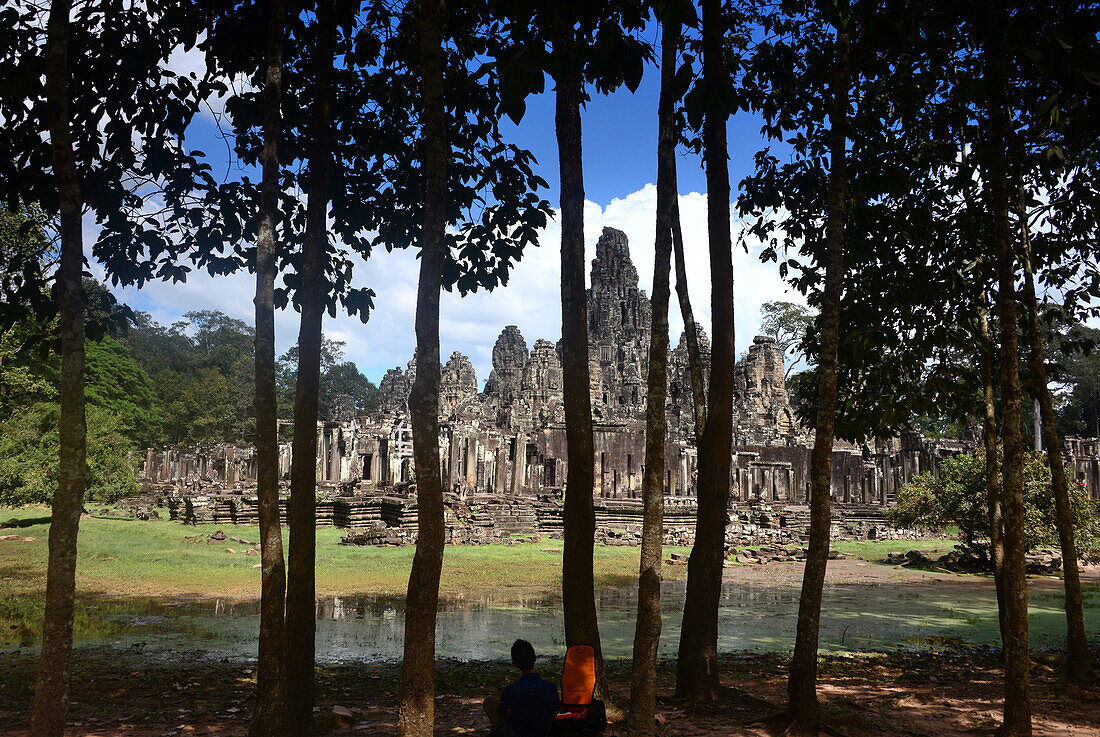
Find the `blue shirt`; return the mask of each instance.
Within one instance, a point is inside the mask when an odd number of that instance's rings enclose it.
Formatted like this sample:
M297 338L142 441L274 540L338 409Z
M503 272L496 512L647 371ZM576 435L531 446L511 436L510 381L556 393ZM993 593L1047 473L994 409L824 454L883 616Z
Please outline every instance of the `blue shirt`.
M535 672L523 673L518 681L504 688L498 707L498 713L504 717L519 737L545 737L549 732L553 718L559 707L558 691L555 685L542 679Z

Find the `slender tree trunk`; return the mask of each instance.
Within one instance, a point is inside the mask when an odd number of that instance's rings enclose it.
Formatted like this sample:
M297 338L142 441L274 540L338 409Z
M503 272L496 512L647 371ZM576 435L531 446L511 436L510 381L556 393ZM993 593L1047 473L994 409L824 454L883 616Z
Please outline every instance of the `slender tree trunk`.
M983 443L985 454L985 471L990 538L990 557L993 568L998 607L999 625L1003 646L1005 639L1004 556L1004 533L998 455L995 390L993 367L993 348L986 305L987 295L983 292L981 305L979 309L979 336L981 348L981 365L983 380Z
M434 675L436 614L445 536L443 494L439 448L439 389L441 372L439 337L440 293L444 255L447 200L447 172L449 148L444 110L444 72L442 56L442 0L425 0L421 3L419 28L422 65L422 106L425 200L416 318L416 374L409 400L412 423L418 510L418 539L406 597L403 661L397 734L401 737L431 737L434 731Z
M278 208L279 178L278 142L281 126L282 51L285 33L285 0L273 0L269 3L265 62L263 170L256 259L255 336L255 393L258 503L261 546L261 594L257 676L257 698L249 737L277 737L286 733L285 648L284 630L286 574L279 511L277 411L276 405L274 288L275 284L275 232Z
M987 173L985 179L989 186L998 277L998 306L1000 335L1003 460L1002 483L1005 535L1005 697L1003 731L1004 737L1029 737L1031 733L1031 713L1029 691L1028 593L1026 588L1023 477L1024 450L1021 429L1021 389L1019 377L1017 306L1015 287L1016 270L1009 228L1007 184L1007 145L1008 125L1006 103L1006 85L996 52L986 48L986 80L989 92L989 148L986 158Z
M580 110L583 83L580 68L572 57L575 41L573 25L558 12L554 42L559 69L556 79L555 127L558 145L561 189L561 254L562 346L564 397L567 443L567 473L563 515L564 539L562 587L566 645L587 644L595 648L597 668L597 691L604 699L608 695L594 596L593 556L595 525L593 500L594 482L594 451L591 409L583 221L584 200Z
M684 324L688 353L689 370L692 389L696 446L700 444L704 433L706 421L706 403L703 368L698 337L698 326L695 321L690 300L686 271L686 266L678 202L677 177L674 158L672 164L674 189L677 193L676 199L673 203L673 220L672 231L676 276L676 290L680 309Z
M1024 249L1025 280L1023 298L1027 312L1030 347L1029 368L1036 391L1039 408L1037 414L1041 419L1041 443L1045 446L1052 477L1052 490L1055 502L1056 524L1062 553L1065 596L1064 604L1067 620L1067 668L1070 678L1081 683L1092 680L1087 638L1084 623L1083 602L1071 504L1065 468L1046 371L1039 322L1027 220L1021 192L1021 202L1019 208Z
M1003 646L1005 638L1004 547L1004 531L1001 495L996 410L996 388L994 376L994 348L988 315L989 295L983 288L978 305L978 338L983 387L983 441L988 523L990 531L990 561L992 565L998 608L999 630ZM969 167L968 144L966 133L968 117L964 114L959 122L960 171L966 174L964 192L966 210L972 219L981 219L981 213L975 206L973 188L975 171ZM958 84L957 71L952 80Z
M677 660L676 696L701 702L717 700L719 688L717 664L717 623L723 571L725 530L728 522L733 416L734 321L732 248L726 124L728 117L722 96L729 83L722 57L722 40L725 29L720 0L703 0L703 76L713 105L705 113L703 137L708 195L708 236L712 281L713 348L706 425L699 452L698 511L695 542L689 558L687 588Z
M301 318L298 342L299 355L294 412L294 434L292 448L291 490L288 519L290 529L286 607L286 651L287 714L292 732L301 735L311 732L313 711L316 610L315 581L315 540L318 406L322 320L325 307L325 261L327 257L327 216L333 164L332 143L333 97L332 82L336 32L334 0L320 0L318 7L319 42L314 63L315 98L311 115L311 139L309 184L300 294Z
M789 714L794 732L816 733L820 722L820 711L816 688L819 629L823 587L830 547L832 450L834 441L837 398L838 349L840 337L840 303L843 289L846 204L848 181L846 154L850 40L848 31L837 29L835 66L831 87L832 94L830 158L830 177L827 196L825 283L822 301L820 354L818 374L818 400L814 447L811 460L811 480L809 545L800 598L795 647L791 662L788 683Z
M658 108L659 135L658 146L657 205L654 272L651 308L651 336L647 382L645 467L643 481L643 528L641 549L637 622L633 646L632 673L628 732L644 737L654 734L655 725L657 652L662 628L661 611L661 564L663 533L663 481L665 469L667 369L669 338L668 312L670 297L669 275L672 245L673 208L677 196L675 177L675 151L676 141L673 82L680 34L680 22L675 20L662 23L661 91Z
M82 285L83 253L81 221L82 202L72 140L68 88L68 57L71 4L68 0L58 0L51 4L47 27L46 66L47 117L60 210L61 253L56 279L60 318L59 331L61 357L59 442L59 485L53 499L48 545L48 561L42 643L29 733L34 737L58 737L63 734L67 711L73 629L78 526L85 492L86 436L84 382L84 303Z

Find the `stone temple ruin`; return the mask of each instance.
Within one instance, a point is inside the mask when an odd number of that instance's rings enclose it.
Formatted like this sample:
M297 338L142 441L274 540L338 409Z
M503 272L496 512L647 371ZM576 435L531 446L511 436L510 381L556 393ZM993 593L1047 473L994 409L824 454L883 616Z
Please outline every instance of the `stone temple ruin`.
M444 485L448 493L448 529L451 542L482 542L560 533L566 451L560 346L540 337L530 347L516 326L505 326L492 349L492 369L481 392L472 363L458 351L443 365L440 398L440 450ZM651 309L622 232L606 227L595 248L588 299L591 387L595 442L595 484L598 536L607 541L631 542L640 528L646 392ZM785 383L783 353L771 338L757 337L735 370L735 431L731 473L730 544L770 541L800 542L808 522L807 502L812 435L800 426L791 407ZM376 416L350 417L342 410L318 425L317 478L323 501L318 505L318 523L358 529L364 542L408 542L415 534L416 509L411 437L407 401L417 366L414 362L388 370L380 384L380 409ZM855 445L839 441L834 448L832 482L837 537L903 535L885 524L882 511L893 503L899 488L920 472L935 472L941 459L974 449L974 442L930 439L905 431L892 439ZM141 471L145 483L167 495L174 517L187 521L255 522L254 464L251 447L218 445L148 451ZM697 457L686 337L669 354L668 439L666 446L666 540L689 544L693 538ZM1067 438L1067 457L1077 479L1095 499L1100 493L1100 439ZM700 328L701 355L709 375L710 344ZM281 473L289 477L290 445L281 448Z

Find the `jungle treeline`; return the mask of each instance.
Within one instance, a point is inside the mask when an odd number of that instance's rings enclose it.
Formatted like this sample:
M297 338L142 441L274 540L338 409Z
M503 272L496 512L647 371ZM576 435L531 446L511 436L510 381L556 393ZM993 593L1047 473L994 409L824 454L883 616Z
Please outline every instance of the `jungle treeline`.
M251 444L255 439L254 375L254 328L219 311L192 311L166 327L116 301L106 287L90 279L83 280L88 321L97 332L85 342L85 395L92 418L88 422L88 469L86 499L106 503L139 492L132 456L136 451L168 445L210 442ZM27 315L0 333L0 505L14 506L30 503L49 503L57 486L60 360L51 346L57 320ZM327 419L336 401L349 402L357 413L369 414L377 408L377 387L350 361L343 360L343 344L325 338L321 350L320 412ZM21 234L18 226L27 220L24 213L1 212L0 220L12 226L6 231L0 226L5 269L18 260L12 256L36 241L46 247L45 234L36 222L34 231ZM276 363L277 402L282 420L291 419L298 350L292 346Z

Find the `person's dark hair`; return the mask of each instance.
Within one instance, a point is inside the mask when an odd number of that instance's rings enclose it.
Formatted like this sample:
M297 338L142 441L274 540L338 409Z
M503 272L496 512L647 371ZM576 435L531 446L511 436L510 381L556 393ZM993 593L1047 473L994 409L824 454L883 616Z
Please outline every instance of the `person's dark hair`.
M525 672L532 669L535 664L536 656L533 647L528 641L521 639L517 639L513 644L511 648L511 654L512 664L516 667Z

